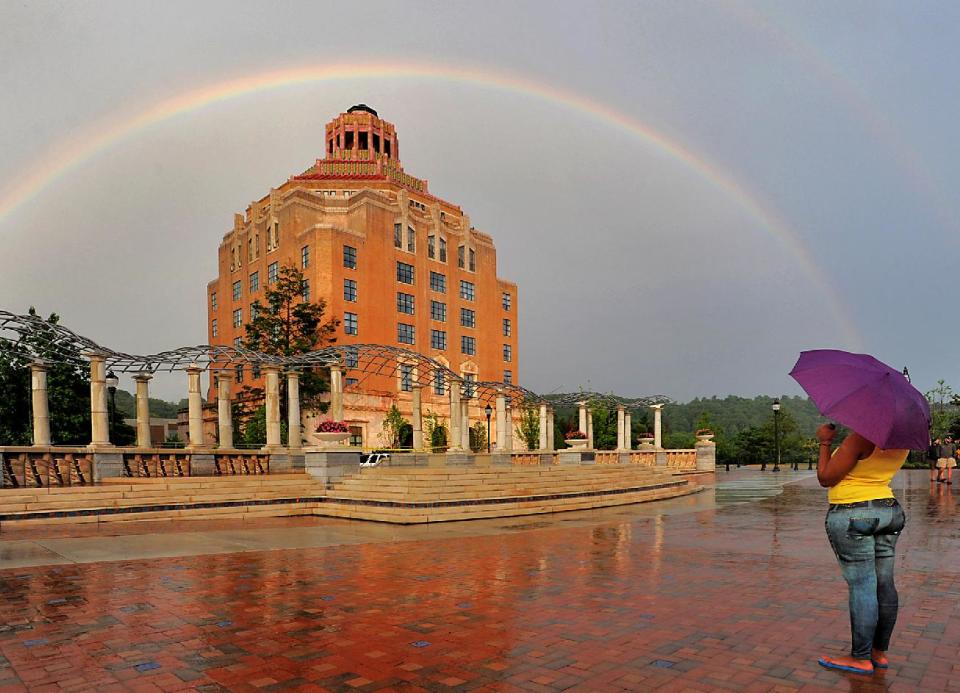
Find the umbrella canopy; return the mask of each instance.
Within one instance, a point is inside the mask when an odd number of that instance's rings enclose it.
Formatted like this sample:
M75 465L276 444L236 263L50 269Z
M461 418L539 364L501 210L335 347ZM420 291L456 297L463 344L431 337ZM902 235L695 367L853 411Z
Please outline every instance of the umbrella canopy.
M930 409L926 398L912 386L903 374L869 355L851 353L839 350L813 350L802 352L790 375L800 384L814 402L821 414L849 427L882 449L926 449L929 444Z

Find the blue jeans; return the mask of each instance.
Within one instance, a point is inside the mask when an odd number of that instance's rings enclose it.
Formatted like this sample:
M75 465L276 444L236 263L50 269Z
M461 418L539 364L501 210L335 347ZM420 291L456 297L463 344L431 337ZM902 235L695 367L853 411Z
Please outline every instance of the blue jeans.
M898 596L894 582L895 544L905 524L905 514L896 499L872 501L870 506L832 505L825 519L826 532L838 560L849 589L849 606L852 636L852 656L859 659L870 659L872 647L883 652L887 650L898 612Z

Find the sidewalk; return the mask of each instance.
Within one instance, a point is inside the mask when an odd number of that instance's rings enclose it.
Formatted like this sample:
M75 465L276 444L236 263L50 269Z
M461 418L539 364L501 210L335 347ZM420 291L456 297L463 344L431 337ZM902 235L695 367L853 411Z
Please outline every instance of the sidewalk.
M243 545L243 534L232 552L177 557L14 568L0 573L0 690L165 690L564 690L782 690L935 691L960 690L960 550L955 518L956 492L942 485L931 488L925 472L904 472L896 480L909 521L897 554L902 611L892 647L890 671L869 677L826 671L815 665L818 654L845 652L849 646L845 587L823 533L824 493L811 478L785 487L783 494L737 505L723 499L765 496L749 491L774 482L754 470L717 474L725 489L708 506L655 509L657 504L439 528L400 528L317 520L302 527L216 528L206 534L255 532L268 547L270 537L325 535L327 544L273 551ZM139 536L44 539L36 542L141 542L146 553L159 535L173 548L203 541L203 530ZM0 541L0 559L16 543ZM65 562L71 549L59 547Z

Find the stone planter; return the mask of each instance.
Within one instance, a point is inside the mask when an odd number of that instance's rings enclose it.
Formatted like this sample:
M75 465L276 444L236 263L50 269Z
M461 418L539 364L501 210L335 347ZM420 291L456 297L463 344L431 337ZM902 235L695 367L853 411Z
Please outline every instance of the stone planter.
M652 449L655 438L653 437L641 437L639 440L640 445L640 449Z
M714 434L701 434L696 436L696 438L699 443L708 443L712 441Z
M350 432L316 432L316 436L319 442L319 447L323 448L340 447L344 447L343 443L350 438Z
M576 438L574 439L566 439L565 441L568 446L573 449L577 450L581 449L585 449L588 443L588 439L584 438Z

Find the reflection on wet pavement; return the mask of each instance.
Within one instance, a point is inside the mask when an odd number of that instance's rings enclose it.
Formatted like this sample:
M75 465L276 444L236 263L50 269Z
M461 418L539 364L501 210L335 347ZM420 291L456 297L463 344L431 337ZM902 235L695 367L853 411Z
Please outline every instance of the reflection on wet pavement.
M161 550L186 550L215 534L225 550L198 555L0 570L0 686L120 690L551 690L906 690L955 690L955 657L960 645L960 537L955 525L956 491L930 482L925 472L904 472L895 479L896 492L908 513L908 525L898 549L898 581L902 606L887 672L863 678L819 669L815 657L848 649L846 590L822 530L826 495L813 478L796 479L744 470L718 474L716 493L599 511L434 526L404 527L312 520L265 523L257 529L221 528L164 534L37 539L64 552L107 551L68 542L151 542L159 535L170 540ZM260 543L273 545L289 550L259 550Z

